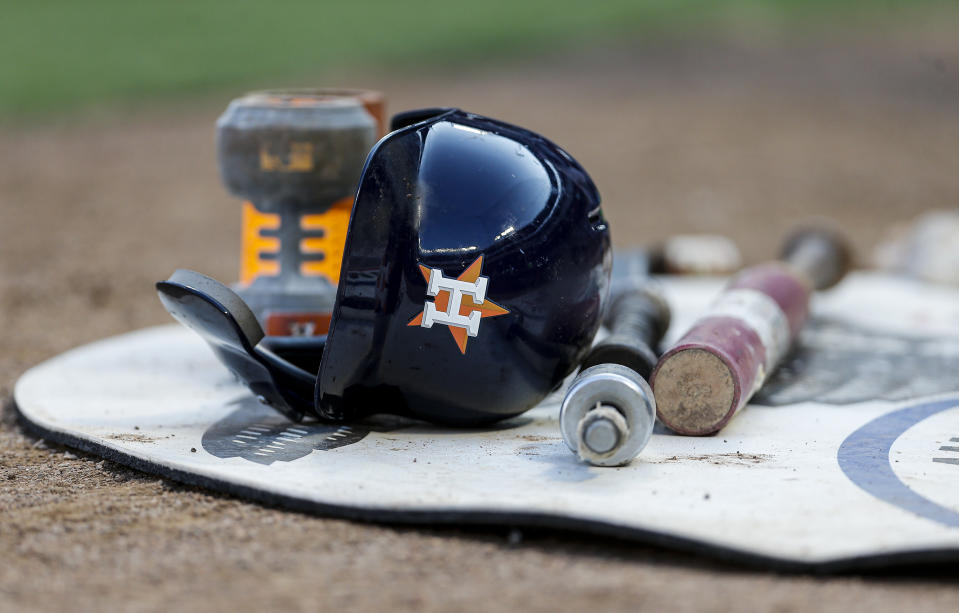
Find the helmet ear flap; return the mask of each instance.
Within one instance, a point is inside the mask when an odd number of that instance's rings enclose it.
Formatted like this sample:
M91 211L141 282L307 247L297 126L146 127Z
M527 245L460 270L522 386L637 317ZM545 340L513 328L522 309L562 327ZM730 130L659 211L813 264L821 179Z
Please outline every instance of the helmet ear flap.
M305 414L314 412L312 404L315 376L282 357L262 344L264 333L252 312L243 300L228 287L209 277L190 270L178 270L167 280L156 283L156 288L162 304L177 321L199 334L207 343L221 362L254 393L260 402L271 406L293 421L301 421ZM322 343L311 339L310 354L322 353Z
M178 269L165 281L157 282L156 287L163 304L176 320L204 336L214 336L233 345L241 346L249 352L264 338L265 333L252 311L239 295L215 279L194 271L185 269ZM221 323L228 324L214 329L213 322L219 319L211 313L209 322L196 317L205 309L204 305L224 317ZM201 299L189 307L182 297L190 295Z

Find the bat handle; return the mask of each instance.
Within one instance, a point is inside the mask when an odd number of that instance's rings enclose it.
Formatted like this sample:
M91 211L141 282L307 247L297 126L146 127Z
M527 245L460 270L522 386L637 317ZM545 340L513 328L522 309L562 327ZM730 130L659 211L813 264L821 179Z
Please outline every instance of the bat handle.
M657 361L656 348L664 335L670 320L670 312L666 301L654 286L648 284L642 287L628 290L615 297L607 314L605 323L610 332L608 336L596 343L582 363L582 370L601 364L613 363L631 368L644 378L648 378Z

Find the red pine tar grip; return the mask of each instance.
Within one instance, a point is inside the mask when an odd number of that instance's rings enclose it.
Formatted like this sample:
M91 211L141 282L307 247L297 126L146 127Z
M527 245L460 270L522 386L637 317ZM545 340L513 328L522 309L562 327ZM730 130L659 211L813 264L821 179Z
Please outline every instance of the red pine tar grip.
M838 234L824 230L804 230L787 241L782 262L773 262L746 269L733 279L710 309L659 361L651 379L656 400L658 417L664 424L680 434L705 435L717 432L744 406L786 354L807 318L811 291L836 284L849 267L849 253L844 241Z

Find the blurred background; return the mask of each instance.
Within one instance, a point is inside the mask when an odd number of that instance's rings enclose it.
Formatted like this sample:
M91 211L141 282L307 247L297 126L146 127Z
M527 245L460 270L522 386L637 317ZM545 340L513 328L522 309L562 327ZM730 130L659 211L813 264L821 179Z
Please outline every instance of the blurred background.
M790 226L813 215L829 215L851 232L863 264L894 222L906 221L925 210L956 207L959 192L959 5L949 1L691 0L614 1L595 3L491 0L464 7L428 0L403 2L160 2L10 0L0 22L0 310L19 324L12 342L21 367L63 347L63 327L76 342L166 319L149 286L178 266L202 270L227 281L237 277L241 204L220 185L214 147L214 122L230 100L253 88L336 85L383 90L390 113L419 106L457 106L528 127L561 144L588 169L600 188L616 245L649 244L681 232L717 232L735 239L747 263L772 256ZM82 330L70 312L83 312Z
M411 535L287 514L276 521L269 510L140 477L116 480L89 462L44 452L14 426L11 396L14 381L27 367L78 344L144 326L170 322L151 286L178 267L194 268L226 281L238 278L241 204L219 183L213 124L231 99L257 88L340 86L382 90L390 113L415 107L456 106L531 128L563 146L588 169L600 189L616 247L652 244L678 232L718 232L735 240L747 264L773 256L790 227L812 216L831 216L850 233L863 266L892 226L927 211L959 206L959 4L954 0L868 1L848 0L617 0L602 2L487 0L462 6L433 0L329 2L253 1L132 2L128 0L5 0L0 17L0 320L7 324L0 340L0 457L35 480L14 480L0 499L10 531L0 531L0 550L19 553L0 568L0 593L20 603L95 607L98 593L123 594L140 602L203 602L192 597L217 592L220 604L272 605L330 571L337 558L308 549L318 532L336 547L352 538L402 576ZM541 577L542 606L570 604L597 592L570 593L561 573ZM376 590L355 590L349 576L340 589L391 604L402 588L382 581ZM475 557L478 545L461 546L430 558L439 568ZM543 561L524 567L516 556L500 560L502 578L552 568ZM230 535L235 517L255 517L255 538L237 541ZM256 596L243 587L256 557ZM709 589L672 591L712 598ZM214 565L209 558L231 547Z

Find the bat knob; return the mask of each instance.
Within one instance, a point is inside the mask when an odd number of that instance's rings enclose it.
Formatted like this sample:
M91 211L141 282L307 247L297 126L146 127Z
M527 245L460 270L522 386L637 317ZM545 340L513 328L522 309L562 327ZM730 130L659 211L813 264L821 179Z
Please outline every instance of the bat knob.
M561 430L565 443L581 460L596 466L619 466L628 463L645 447L652 433L656 410L652 392L645 380L630 368L617 364L601 364L582 371L573 382L564 399L560 413Z
M581 457L587 455L597 458L601 458L613 452L629 434L629 428L623 415L614 407L597 403L596 407L588 412L577 424L578 442L578 452Z

